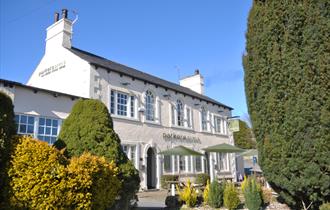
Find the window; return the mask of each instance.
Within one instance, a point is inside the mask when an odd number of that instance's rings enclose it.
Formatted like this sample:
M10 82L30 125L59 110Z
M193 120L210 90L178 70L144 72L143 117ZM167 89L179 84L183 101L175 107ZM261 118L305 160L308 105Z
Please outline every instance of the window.
M201 114L201 123L202 131L207 131L207 112L204 107L202 107Z
M178 157L180 156L172 156L174 160L174 171L177 172L178 170Z
M146 91L145 101L146 111L146 120L153 121L155 120L155 98L151 91L147 90L149 91Z
M171 105L171 117L172 125L175 125L175 106L173 105Z
M126 116L127 116L127 104L128 98L126 94L120 93L118 91L117 96L117 115Z
M177 100L177 125L180 126L184 126L184 113L183 104L181 100Z
M172 163L171 156L169 155L165 155L164 158L164 171L167 172L171 172L172 170Z
M111 91L111 96L110 101L111 99L110 106L110 110L111 114L115 114L115 93L112 89Z
M192 127L192 123L191 110L190 108L186 108L187 122L187 127L191 128Z
M19 114L20 115L15 115L15 120L17 125L17 133L20 134L29 135L33 135L34 133L34 127L35 117L32 116Z
M196 172L201 172L202 170L202 157L200 157L196 156L195 159L195 168Z
M180 156L179 159L179 163L180 171L185 171L185 156Z
M38 133L38 139L42 140L49 143L49 144L53 144L56 140L57 139L59 123L57 119L53 119L41 117L39 118Z
M192 165L191 156L186 156L187 162L187 168L186 172L188 172L192 171Z
M134 118L136 115L136 109L135 111L136 106L135 101L136 101L135 96L130 95L122 92L114 91L116 90L111 90L110 93L110 113L114 115L121 116L129 117Z
M136 145L122 145L122 148L125 153L127 156L131 161L134 166L136 165Z
M221 171L229 171L228 155L228 153L217 153L217 159L218 169Z
M214 116L214 128L216 133L223 133L222 123L222 119L218 116Z

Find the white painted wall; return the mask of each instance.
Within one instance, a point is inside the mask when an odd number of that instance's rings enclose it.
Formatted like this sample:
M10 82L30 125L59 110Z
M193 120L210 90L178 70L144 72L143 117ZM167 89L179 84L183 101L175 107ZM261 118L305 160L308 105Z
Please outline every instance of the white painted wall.
M193 74L195 75L190 76L180 79L180 84L181 86L186 87L200 94L204 94L204 80L203 76L198 73Z

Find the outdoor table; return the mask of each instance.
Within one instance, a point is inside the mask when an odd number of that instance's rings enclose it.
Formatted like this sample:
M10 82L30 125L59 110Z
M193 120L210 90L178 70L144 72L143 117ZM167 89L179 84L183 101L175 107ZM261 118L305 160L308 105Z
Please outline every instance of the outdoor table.
M175 185L178 185L183 184L184 186L184 182L180 181L166 181L166 183L171 187L169 188L171 191L171 195L174 196L175 196Z

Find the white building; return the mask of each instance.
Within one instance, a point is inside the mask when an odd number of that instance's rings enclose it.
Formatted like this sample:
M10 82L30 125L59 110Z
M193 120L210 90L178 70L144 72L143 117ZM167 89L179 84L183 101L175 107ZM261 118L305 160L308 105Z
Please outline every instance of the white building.
M214 167L224 176L236 178L235 158L231 155L219 155L211 153L209 161L205 157L172 157L159 155L158 153L177 145L183 145L203 153L201 149L213 145L223 143L233 144L233 138L227 127L227 120L231 115L232 108L204 95L204 80L198 70L192 76L182 79L179 85L156 77L71 46L72 32L72 21L67 18L67 10L62 10L62 20L56 16L54 24L47 28L46 45L45 54L26 85L10 81L0 80L0 90L9 94L13 99L18 127L18 134L28 134L50 143L54 142L60 130L62 121L67 117L77 97L100 99L108 107L114 122L114 129L121 138L123 149L140 172L141 188L160 188L160 175L173 173L190 174L208 172L214 177ZM211 170L206 169L209 162Z

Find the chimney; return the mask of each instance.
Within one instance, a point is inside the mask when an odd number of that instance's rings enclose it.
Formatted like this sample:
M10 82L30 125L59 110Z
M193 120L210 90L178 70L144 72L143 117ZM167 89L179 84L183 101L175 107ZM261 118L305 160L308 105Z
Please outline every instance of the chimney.
M60 20L59 19L59 13L56 12L54 16L54 23L50 26L47 28L46 45L46 53L49 52L54 51L52 50L57 49L60 47L71 48L72 44L71 45L72 31L72 21L68 19L68 10L66 9L62 9L62 16Z
M199 69L196 69L194 73L194 75L188 76L181 79L180 80L180 85L184 87L186 87L200 94L204 95L204 79L202 75L200 73Z

